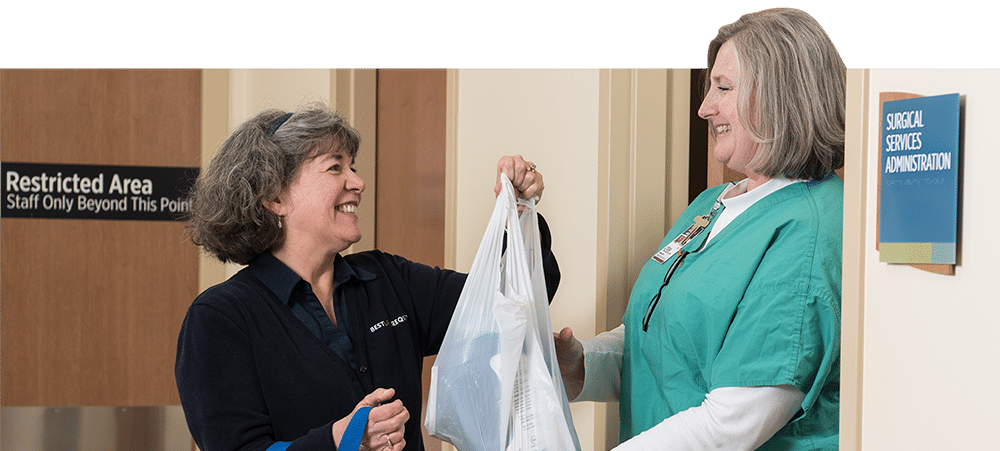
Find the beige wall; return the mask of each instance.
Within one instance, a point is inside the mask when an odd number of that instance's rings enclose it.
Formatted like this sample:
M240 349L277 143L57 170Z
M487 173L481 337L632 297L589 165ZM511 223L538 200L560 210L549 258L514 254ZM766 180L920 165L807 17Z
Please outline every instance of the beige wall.
M595 328L595 287L597 212L599 71L593 70L566 71L524 70L462 70L457 74L456 207L456 269L466 270L470 267L494 203L493 185L495 181L497 161L501 155L518 154L535 163L543 174L546 188L538 208L554 231L553 250L559 261L563 279L551 308L554 328L570 324L584 336L592 336ZM593 425L594 404L573 405L573 414L583 449L594 449L593 434L586 425Z
M1000 302L995 289L1000 241L996 237L996 197L991 189L1000 160L994 140L1000 92L995 89L1000 70L869 70L869 78L858 81L867 85L864 112L855 111L852 126L863 129L862 154L867 169L863 180L855 180L847 190L862 193L863 204L848 199L845 206L845 229L861 230L856 237L845 234L845 260L851 250L859 255L859 261L845 261L845 269L854 264L860 272L859 289L850 294L845 288L845 323L860 324L861 336L860 420L854 422L860 429L859 446L845 449L885 450L996 449L991 433L1000 419L994 408L1000 401L1000 389L995 382L1000 378L1000 331L994 321L1000 314ZM960 171L959 263L954 276L935 275L906 266L880 263L875 249L878 176L878 92L908 92L924 95L959 93L964 97ZM857 207L863 212L853 224L848 222L848 213ZM867 128L856 122L867 117Z
M867 173L866 161L864 157L867 138L867 126L868 70L850 69L848 73L847 94L847 124L845 132L843 272L842 305L841 368L840 449L849 450L859 450L861 443L861 406L863 370L861 363L863 352L863 292L864 278L863 243L866 232L865 216L866 190L863 174Z
M275 69L263 70L235 69L229 71L230 87L230 126L234 128L253 115L266 108L278 108L290 110L310 101L330 101L330 91L331 71L327 69L301 70L291 69Z

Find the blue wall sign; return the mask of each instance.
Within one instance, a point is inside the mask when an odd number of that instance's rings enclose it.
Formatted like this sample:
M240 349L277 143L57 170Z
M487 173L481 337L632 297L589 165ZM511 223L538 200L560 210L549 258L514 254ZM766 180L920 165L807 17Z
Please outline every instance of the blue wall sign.
M881 123L881 167L879 237L880 262L922 264L956 264L956 242L957 238L960 100L959 93L891 101L883 103Z

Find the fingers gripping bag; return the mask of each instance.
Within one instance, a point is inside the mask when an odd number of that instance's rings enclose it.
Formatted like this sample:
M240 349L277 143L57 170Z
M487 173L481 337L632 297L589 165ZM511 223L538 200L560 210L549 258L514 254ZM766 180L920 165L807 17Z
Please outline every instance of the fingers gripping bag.
M432 370L425 426L430 434L453 445L460 451L567 451L580 449L556 358L543 271L535 199L516 201L513 185L502 175L502 188ZM519 204L525 207L519 219L517 209ZM508 248L503 251L505 231Z

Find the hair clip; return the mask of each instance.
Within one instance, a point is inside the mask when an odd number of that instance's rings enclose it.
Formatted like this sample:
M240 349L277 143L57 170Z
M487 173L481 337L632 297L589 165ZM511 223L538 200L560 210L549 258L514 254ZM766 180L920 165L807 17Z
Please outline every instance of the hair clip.
M275 120L270 126L266 134L267 137L272 137L278 128L286 122L292 115L292 113L286 113Z

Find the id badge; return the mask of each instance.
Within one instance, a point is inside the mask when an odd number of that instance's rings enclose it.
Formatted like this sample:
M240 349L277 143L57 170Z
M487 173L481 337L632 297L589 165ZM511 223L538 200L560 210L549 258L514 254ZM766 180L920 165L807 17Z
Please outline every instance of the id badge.
M711 217L707 215L694 217L694 224L690 225L686 230L652 256L652 260L656 261L657 263L662 264L684 247L689 242L703 232L711 221Z

